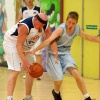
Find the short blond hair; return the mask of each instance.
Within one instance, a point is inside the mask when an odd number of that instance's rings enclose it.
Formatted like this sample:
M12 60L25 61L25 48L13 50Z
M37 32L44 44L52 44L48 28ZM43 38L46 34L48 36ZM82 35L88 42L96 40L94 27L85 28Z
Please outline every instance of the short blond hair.
M77 12L76 11L73 11L69 12L69 13L67 17L67 19L70 18L72 18L78 21L79 16Z

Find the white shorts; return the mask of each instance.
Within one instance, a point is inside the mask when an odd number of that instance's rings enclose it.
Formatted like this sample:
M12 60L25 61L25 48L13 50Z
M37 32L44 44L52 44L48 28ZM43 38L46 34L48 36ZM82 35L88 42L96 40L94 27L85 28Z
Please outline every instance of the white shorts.
M6 47L8 46L3 44L4 49L6 56L7 63L8 65L8 69L17 71L21 71L21 60L17 52L16 47ZM26 56L30 63L34 63L34 58L32 54L29 54Z
M46 69L48 73L53 79L54 80L56 81L64 79L63 78L63 74L66 73L70 73L66 70L69 66L70 67L76 68L76 64L71 55L69 54L59 55L58 58L58 64L55 63L54 55L50 54L48 54L47 64Z

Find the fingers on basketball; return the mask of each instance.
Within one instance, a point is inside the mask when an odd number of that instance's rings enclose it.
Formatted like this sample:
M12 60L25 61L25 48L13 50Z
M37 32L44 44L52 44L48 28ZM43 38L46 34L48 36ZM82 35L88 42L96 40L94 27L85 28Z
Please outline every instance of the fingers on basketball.
M38 78L38 77L42 76L43 72L44 72L43 67L42 65L37 63L33 63L29 68L29 72L30 76L34 78Z

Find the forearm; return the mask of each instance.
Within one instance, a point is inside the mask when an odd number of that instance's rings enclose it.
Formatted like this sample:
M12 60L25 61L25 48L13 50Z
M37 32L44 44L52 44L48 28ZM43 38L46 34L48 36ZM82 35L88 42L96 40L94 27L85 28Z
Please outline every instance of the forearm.
M83 38L85 39L93 42L97 42L100 43L100 39L93 36L88 35Z
M23 50L22 46L18 45L16 45L17 51L20 58L22 62L23 62L27 60L24 53L23 54Z
M47 39L47 41L46 39L43 43L42 41L42 45L41 43L37 48L33 50L34 53L38 51L39 50L40 50L46 46L51 42Z
M93 42L97 42L100 43L100 39L95 37L92 37L88 39Z
M53 53L56 57L58 56L58 52L57 43L54 41L50 43L50 46Z
M88 34L81 30L80 32L80 36L82 36L82 38L83 38L90 41L95 42L96 42L100 43L100 39L94 36L92 36Z

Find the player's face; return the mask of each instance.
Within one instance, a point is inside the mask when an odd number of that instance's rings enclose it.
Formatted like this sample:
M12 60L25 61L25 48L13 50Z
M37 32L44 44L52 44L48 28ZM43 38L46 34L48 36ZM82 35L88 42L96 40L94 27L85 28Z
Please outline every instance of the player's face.
M41 27L42 29L45 24L42 24L39 20L35 18L34 22L34 26L38 31L39 29L40 31Z
M25 0L25 4L28 5L26 6L33 5L33 1L35 0Z
M68 18L66 21L67 25L67 29L70 31L74 29L77 23L77 20L73 18Z

